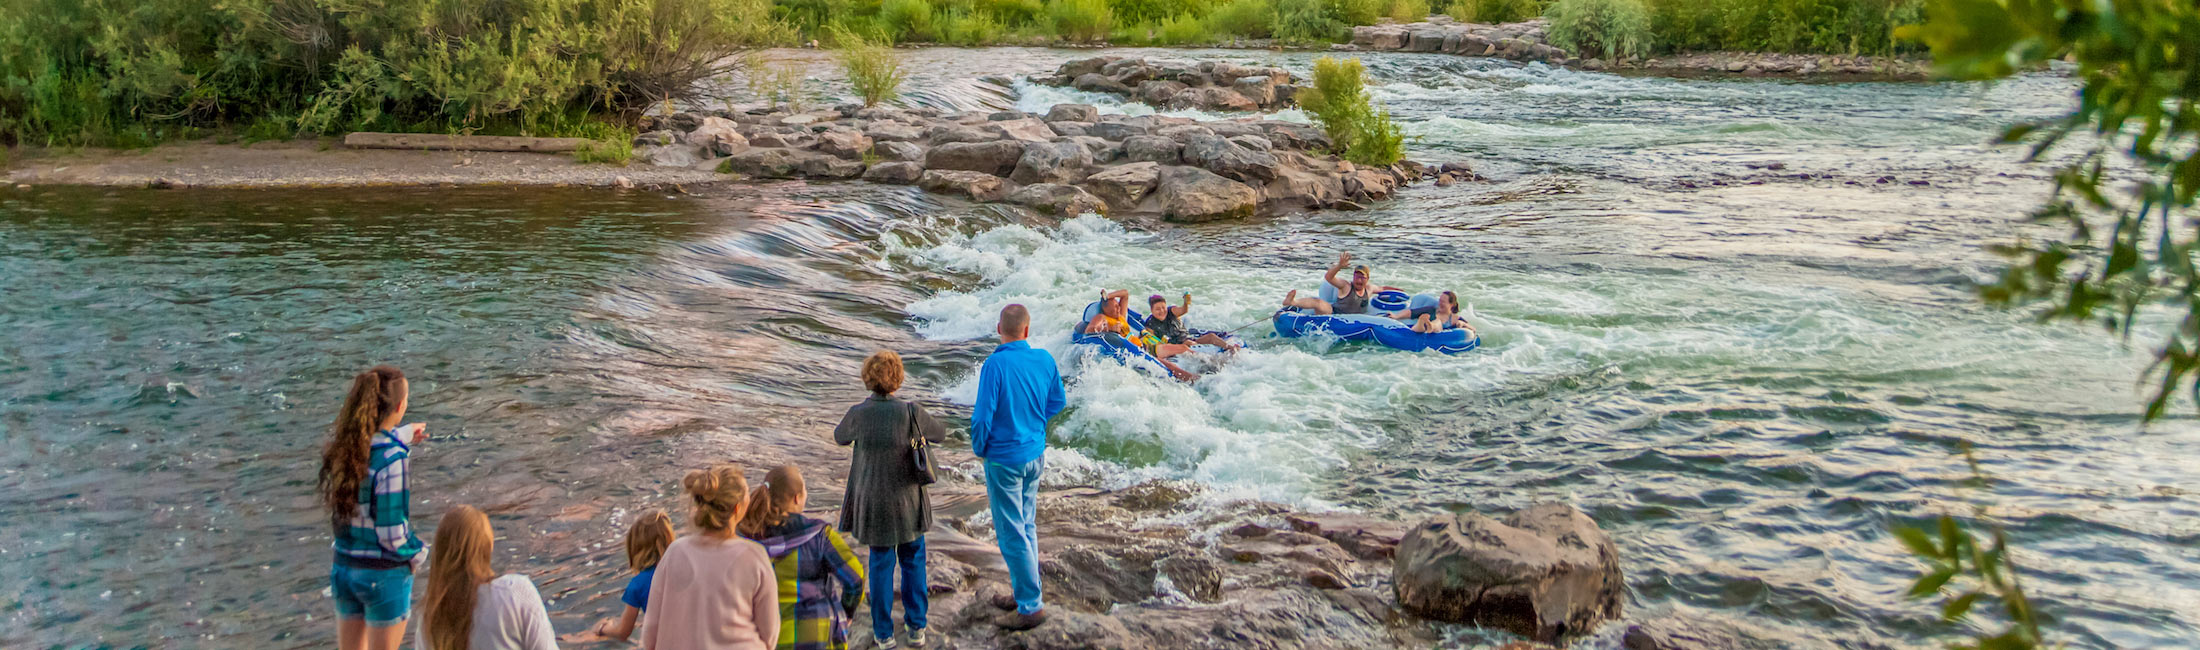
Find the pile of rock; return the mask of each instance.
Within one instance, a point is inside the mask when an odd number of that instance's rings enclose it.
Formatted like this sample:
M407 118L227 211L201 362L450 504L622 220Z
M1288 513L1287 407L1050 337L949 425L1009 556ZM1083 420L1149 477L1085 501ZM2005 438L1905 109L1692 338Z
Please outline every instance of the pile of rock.
M1411 162L1381 167L1360 167L1325 153L1333 144L1319 128L1274 120L1203 121L1167 116L1102 115L1090 105L1062 104L1042 116L1018 111L943 113L935 109L848 106L798 113L763 109L709 114L684 113L647 120L636 141L635 159L653 164L718 169L756 178L853 179L899 184L991 202L1013 202L1052 214L1104 213L1113 217L1159 217L1170 221L1193 222L1329 208L1357 209L1366 201L1386 198L1397 188L1415 180L1442 177L1447 182L1473 176L1459 164L1436 168Z
M1583 57L1547 42L1545 19L1503 24L1459 23L1446 16L1432 16L1428 21L1405 24L1381 24L1355 27L1349 49L1441 53L1541 62L1590 70L1629 69L1656 73L1686 75L1710 73L1775 76L1859 76L1916 79L1925 79L1930 71L1923 61L1886 57L1726 52L1696 53L1665 58L1613 60Z
M1032 77L1035 83L1113 94L1158 107L1177 110L1190 109L1210 111L1268 111L1291 107L1298 89L1290 73L1280 68L1243 66L1230 63L1151 61L1141 58L1104 56L1065 62L1052 74Z

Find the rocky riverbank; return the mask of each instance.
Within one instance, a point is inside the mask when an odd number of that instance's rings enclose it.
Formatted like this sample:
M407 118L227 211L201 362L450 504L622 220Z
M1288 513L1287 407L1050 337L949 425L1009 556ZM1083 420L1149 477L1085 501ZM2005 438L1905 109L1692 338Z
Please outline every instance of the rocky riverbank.
M1874 78L1924 80L1930 71L1925 61L1890 57L1723 52L1686 54L1660 58L1633 59L1584 58L1548 42L1546 34L1547 21L1542 19L1503 24L1459 23L1445 16L1432 16L1428 21L1405 24L1383 24L1354 27L1351 43L1339 47L1348 50L1440 53L1500 58L1593 70L1629 71L1674 76L1724 75Z
M1295 105L1295 96L1301 88L1288 71L1279 68L1242 66L1228 63L1159 61L1109 56L1066 61L1052 74L1034 76L1031 81L1044 85L1073 87L1080 90L1108 93L1161 108L1175 110L1192 109L1210 111L1271 111Z
M1017 203L1048 214L1104 213L1116 219L1198 222L1319 209L1357 209L1413 182L1432 178L1444 183L1476 178L1463 164L1434 166L1408 161L1386 166L1359 166L1326 153L1333 145L1322 129L1303 124L1257 118L1205 121L1161 115L1102 115L1093 105L1061 104L1040 115L1016 111L945 113L935 109L845 106L804 112L764 109L679 114L647 120L636 142L635 158L653 165L729 172L752 178L854 180L915 185L929 191L966 196L977 201Z

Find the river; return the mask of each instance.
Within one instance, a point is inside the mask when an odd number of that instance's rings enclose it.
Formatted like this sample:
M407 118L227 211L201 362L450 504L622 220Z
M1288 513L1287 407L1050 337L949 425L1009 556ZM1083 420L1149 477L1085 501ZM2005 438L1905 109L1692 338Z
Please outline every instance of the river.
M437 436L415 458L416 523L457 502L483 505L499 530L498 568L535 575L563 632L615 613L625 568L618 535L641 508L673 506L679 472L716 458L844 472L828 430L861 394L854 368L869 350L890 346L911 358L911 394L964 419L995 309L1012 300L1034 307L1036 342L1065 358L1072 409L1054 428L1049 484L1119 486L1156 477L1204 483L1207 501L1247 497L1404 517L1441 509L1504 510L1551 498L1576 503L1606 527L1623 554L1629 616L1709 614L1745 619L1801 641L1855 648L1928 648L1956 638L1933 603L1902 596L1918 570L1888 528L1981 509L2006 528L2037 605L2074 647L2189 647L2200 643L2200 431L2183 402L2169 419L2141 426L2146 342L1981 306L1970 289L2000 268L1983 245L2033 233L2016 218L2045 196L2048 170L1984 143L2008 123L2051 116L2071 103L2071 80L2046 74L1987 85L1637 78L1437 55L1368 54L1375 94L1406 126L1414 159L1471 162L1493 182L1416 187L1370 209L1141 232L1096 217L1056 220L864 183L770 183L689 194L546 188L194 191L39 188L0 194L0 646L310 647L332 645L325 532L311 492L319 442L350 374L379 361L402 365L414 381L413 415ZM1485 338L1481 351L1452 357L1256 335L1251 350L1189 387L1083 358L1065 342L1076 313L1101 287L1195 297L1194 324L1221 329L1259 320L1292 288L1308 288L1340 250L1374 265L1378 283L1460 292ZM909 102L954 109L1024 108L1081 100L1115 113L1150 110L1077 91L977 82L979 75L1036 73L1089 51L999 48L912 50ZM1161 52L1309 69L1312 53ZM1959 449L1968 443L1989 480L1976 480ZM817 53L780 53L831 75Z

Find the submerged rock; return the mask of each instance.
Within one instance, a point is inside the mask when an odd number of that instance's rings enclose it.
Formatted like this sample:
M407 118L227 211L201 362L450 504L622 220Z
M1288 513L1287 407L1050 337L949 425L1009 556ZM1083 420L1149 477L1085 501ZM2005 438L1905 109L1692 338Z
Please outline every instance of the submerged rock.
M1396 599L1406 610L1431 619L1496 627L1539 641L1553 642L1592 632L1597 624L1619 616L1624 583L1615 545L1589 517L1568 504L1544 503L1513 513L1502 523L1476 513L1436 515L1410 530L1397 546L1393 572Z

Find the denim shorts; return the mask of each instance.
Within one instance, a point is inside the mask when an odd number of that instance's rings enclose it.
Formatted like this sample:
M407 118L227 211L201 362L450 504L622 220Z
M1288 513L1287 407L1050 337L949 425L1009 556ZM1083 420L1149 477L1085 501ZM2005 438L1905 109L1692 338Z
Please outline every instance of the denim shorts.
M330 578L331 590L339 617L349 619L364 618L370 627L385 627L401 623L408 618L412 590L413 576L410 566L387 569L369 569L350 567L338 563L333 566Z

